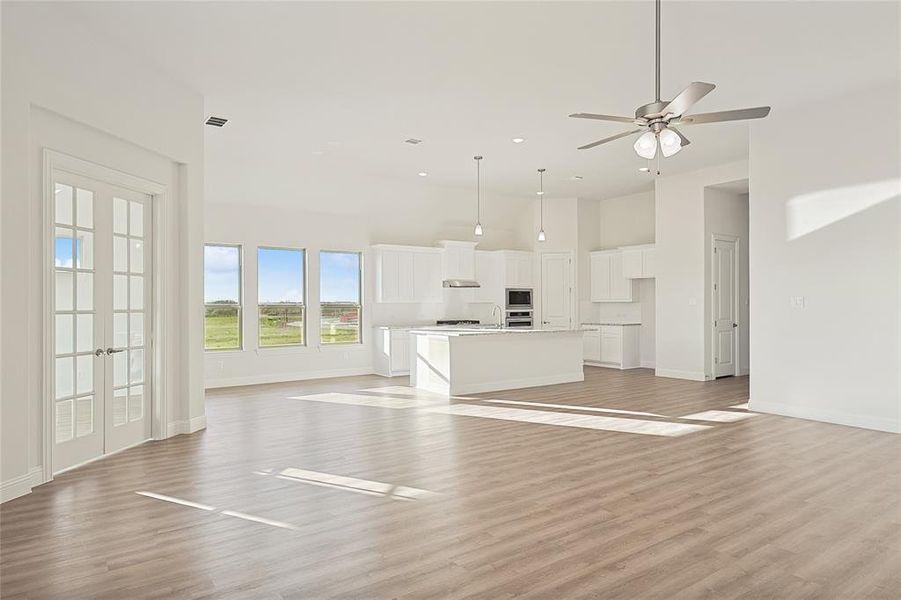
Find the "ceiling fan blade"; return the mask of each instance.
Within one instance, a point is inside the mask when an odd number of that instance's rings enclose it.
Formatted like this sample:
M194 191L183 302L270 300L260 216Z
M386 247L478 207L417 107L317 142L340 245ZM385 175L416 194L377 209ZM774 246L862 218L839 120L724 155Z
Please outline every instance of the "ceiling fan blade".
M714 84L699 82L692 82L681 92L664 108L659 112L662 114L670 114L678 116L683 114L693 105L716 88Z
M643 131L643 129L635 129L602 139L586 145L580 147L577 149L582 150L589 149L608 142L618 139Z
M757 108L740 109L708 113L696 114L682 117L678 122L683 125L742 120L755 119L766 117L770 111L770 107L766 106Z
M618 122L629 123L640 123L646 121L643 119L637 119L633 117L625 117L605 115L589 113L575 113L568 116L572 118L587 119Z
M668 128L678 135L680 139L681 145L683 147L691 143L683 134L674 127L673 126L669 126Z

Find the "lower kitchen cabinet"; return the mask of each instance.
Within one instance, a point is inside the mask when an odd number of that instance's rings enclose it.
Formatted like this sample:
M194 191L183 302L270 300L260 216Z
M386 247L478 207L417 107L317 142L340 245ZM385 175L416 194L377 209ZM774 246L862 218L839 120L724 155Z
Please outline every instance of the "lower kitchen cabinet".
M639 346L640 332L640 327L633 325L603 325L599 326L588 326L583 338L583 358L586 364L597 366L625 369L638 368L640 364L640 350Z
M409 329L397 329L385 327L376 327L374 334L374 369L377 374L387 377L391 377L409 374L410 367L409 354Z

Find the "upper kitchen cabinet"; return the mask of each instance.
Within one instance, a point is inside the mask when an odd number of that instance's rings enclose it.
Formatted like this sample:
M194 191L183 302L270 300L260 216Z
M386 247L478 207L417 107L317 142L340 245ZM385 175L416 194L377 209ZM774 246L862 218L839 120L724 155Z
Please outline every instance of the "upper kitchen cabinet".
M500 303L503 296L504 281L503 276L503 258L500 252L493 251L475 251L475 278L479 283L481 287L473 289L472 301L482 303Z
M444 279L454 279L471 280L475 279L475 252L476 242L442 240L438 245L443 249Z
M442 301L442 252L440 248L388 245L381 244L373 246L376 284L376 301L386 303L437 303Z
M524 251L502 251L504 262L504 288L534 288L534 257L533 253Z
M641 245L639 246L630 246L620 248L623 258L623 274L626 279L655 278L655 255L656 251L654 245Z
M608 251L597 251L590 253L590 268L591 302L633 302L637 297L634 282L624 276L624 254L619 250L610 250Z

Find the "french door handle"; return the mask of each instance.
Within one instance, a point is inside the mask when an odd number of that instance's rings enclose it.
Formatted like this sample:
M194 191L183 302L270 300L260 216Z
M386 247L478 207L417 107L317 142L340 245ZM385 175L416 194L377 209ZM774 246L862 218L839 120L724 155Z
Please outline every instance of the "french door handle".
M100 357L104 355L105 351L104 349L100 348L99 348L94 351L94 355L98 357Z
M106 349L106 355L110 355L118 353L123 352L126 350L123 348L119 349L115 349L111 347L110 347Z

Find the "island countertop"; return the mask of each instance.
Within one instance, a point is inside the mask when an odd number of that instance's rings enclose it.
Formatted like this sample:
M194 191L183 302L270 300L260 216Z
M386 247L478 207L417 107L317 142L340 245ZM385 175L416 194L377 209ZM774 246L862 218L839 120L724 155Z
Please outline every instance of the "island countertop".
M419 328L411 328L410 333L414 335L432 335L453 337L466 336L494 336L507 334L524 335L532 335L568 333L581 334L586 330L580 327L574 328L513 328L483 327L461 328L449 327L445 328L437 327L423 327Z

